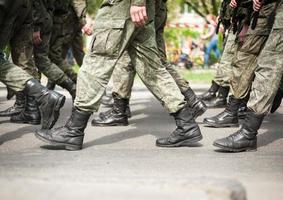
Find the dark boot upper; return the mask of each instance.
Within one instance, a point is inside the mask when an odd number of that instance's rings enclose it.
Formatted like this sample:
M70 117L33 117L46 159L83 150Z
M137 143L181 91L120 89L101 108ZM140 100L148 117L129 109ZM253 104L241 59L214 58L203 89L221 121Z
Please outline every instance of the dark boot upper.
M16 100L13 106L3 111L0 111L0 115L1 117L5 117L17 115L23 111L25 107L25 101L26 101L24 92L17 92L16 95Z
M219 85L214 81L212 81L212 84L208 91L199 96L200 99L208 101L209 100L211 100L216 97L216 94L219 89Z
M182 141L200 136L201 136L201 133L198 124L196 123L192 114L193 112L192 108L185 106L185 107L176 113L172 114L174 116L177 128L173 131L174 132L168 136L170 137L158 139L157 141L157 145L160 144L172 144L177 143Z
M62 106L64 105L65 101L65 96L62 95L54 91L51 91L41 85L37 80L33 79L30 79L26 84L25 91L27 95L32 96L35 98L38 104L39 109L40 109L42 129L50 129L53 127L59 116L59 112Z
M255 149L257 144L257 139L256 137L258 132L257 132L261 125L264 118L264 115L258 115L251 111L248 111L247 115L244 122L243 123L241 129L227 137L220 139L216 140L214 143L215 146L225 149L229 151L243 151L248 150Z

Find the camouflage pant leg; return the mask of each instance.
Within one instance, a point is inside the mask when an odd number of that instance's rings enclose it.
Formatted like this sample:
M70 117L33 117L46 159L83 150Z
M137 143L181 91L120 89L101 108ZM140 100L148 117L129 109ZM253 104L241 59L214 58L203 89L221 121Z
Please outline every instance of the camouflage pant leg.
M34 78L25 71L24 70L5 59L4 56L3 52L0 52L0 81L4 83L6 85L13 90L17 92L22 91L24 90L26 82L31 79Z
M170 112L173 113L184 107L185 103L184 98L173 79L161 63L156 45L154 27L153 23L148 24L144 27L139 29L140 33L134 31L135 29L131 21L125 24L126 26L122 26L118 29L119 22L114 20L113 20L107 23L113 23L112 25L116 29L103 29L100 27L95 29L94 38L97 38L93 41L91 53L85 57L83 65L80 70L78 75L77 90L77 96L75 100L74 105L80 109L87 112L92 112L97 110L99 106L99 100L103 95L114 68L121 54L127 45L131 59L131 60L139 75L146 85ZM135 35L133 41L129 42L133 35ZM125 30L121 29L124 27Z
M170 74L173 78L182 92L183 92L187 91L189 87L189 83L180 75L176 68L176 66L167 61L164 36L164 29L166 25L167 19L167 10L166 3L163 1L156 1L156 10L155 21L156 41L160 57L166 69Z
M252 86L250 96L248 103L248 107L252 110L258 114L267 114L271 107L278 88L280 84L283 73L283 2L280 7L277 9L277 13L274 25L268 40L258 59L258 64L255 71L255 77Z
M112 77L113 81L113 85L112 92L116 93L122 98L130 99L131 95L132 88L134 81L136 73L134 66L131 63L131 59L128 53L126 52L125 52L118 61L113 72Z
M189 82L184 79L180 74L177 69L177 67L173 64L172 64L167 61L162 65L164 65L166 69L172 77L181 91L182 92L186 92L189 88Z
M176 112L184 107L185 103L184 98L174 79L172 77L161 62L160 59L160 53L156 47L155 37L147 37L150 36L154 36L155 34L154 25L149 24L149 25L142 29L135 39L131 44L129 50L129 54L131 57L132 62L136 69L136 72L147 87L161 102L170 113Z
M76 73L70 65L66 62L65 61L64 53L66 57L66 54L68 50L71 46L72 40L72 33L63 33L65 32L60 29L64 28L63 25L59 24L55 24L53 28L53 30L51 38L49 54L49 57L53 63L54 63L70 78L75 81L77 79L77 75Z
M34 55L35 63L40 72L41 72L46 76L52 81L58 84L62 83L63 82L68 78L65 74L58 66L51 62L51 61L48 56L49 49L49 45L50 35L46 34L45 34L41 36L42 41L40 45L34 46Z
M236 41L235 43L236 36L230 31L227 37L225 48L221 57L220 62L215 75L214 80L218 85L225 87L229 86L229 82L231 77L232 71L232 62L235 52L237 45Z
M11 53L12 59L14 64L22 68L22 69L26 71L32 76L37 79L41 79L38 71L34 63L33 56L33 47L32 38L33 28L31 24L27 24L22 26L21 31L15 33L13 37L12 37L10 41L11 49Z
M269 3L271 4L264 5L260 11L259 15L262 17L258 18L256 29L252 30L250 27L244 42L238 45L238 48L234 59L232 63L233 69L233 75L230 82L231 90L234 96L240 99L245 98L248 94L254 78L254 72L257 65L257 58L264 46L268 38L269 32L270 34L271 28L269 18L274 10L276 3Z
M82 65L84 56L85 55L84 50L84 43L82 34L81 30L74 32L74 34L73 39L71 44L72 52L77 64L80 66Z

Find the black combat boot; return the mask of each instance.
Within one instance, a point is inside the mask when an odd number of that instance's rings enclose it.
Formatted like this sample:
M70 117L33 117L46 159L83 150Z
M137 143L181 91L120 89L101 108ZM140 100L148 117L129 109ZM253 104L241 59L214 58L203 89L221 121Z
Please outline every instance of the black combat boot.
M217 91L218 91L220 86L214 81L212 81L212 84L208 91L198 96L198 98L200 98L202 100L209 101L215 98L216 96Z
M114 104L113 97L111 96L106 95L106 92L101 99L101 104L105 106L106 107L113 107L113 102Z
M34 97L30 96L27 96L26 99L26 103L24 111L23 111L19 114L10 118L10 121L13 123L26 123L36 125L40 124L41 120L40 112L38 108L37 104Z
M21 113L25 108L25 96L24 92L17 92L16 95L16 100L13 106L3 111L0 111L0 117L8 117L17 115Z
M208 106L206 107L213 108L218 108L225 107L227 104L227 99L229 92L229 87L224 87L220 86L220 88L219 88L217 97L213 99L210 101L205 101L205 104Z
M56 86L56 83L52 82L53 81L48 80L47 85L46 84L47 89L52 90L54 90Z
M238 119L245 119L248 109L247 106L247 102L243 101L242 101L238 111Z
M194 112L192 108L188 106L185 106L185 107L176 113L172 114L174 116L177 128L171 133L169 137L165 138L161 138L156 140L156 146L163 147L173 147L188 146L201 140L202 138L201 132L198 125L195 121L194 119L193 112Z
M86 127L91 114L86 112L80 111L76 108L73 108L71 116L67 122L65 126L57 128L50 130L43 130L43 129L36 131L36 132L35 136L41 140L48 143L56 145L62 145L67 150L78 150L82 149L83 142L84 136L84 131Z
M234 152L249 151L256 150L257 146L257 132L261 125L264 118L264 115L258 115L251 111L248 111L247 115L241 129L227 137L220 139L214 141L213 145L222 149L229 152Z
M204 119L204 123L209 126L216 127L216 128L223 127L229 127L238 126L238 111L242 101L241 99L237 99L233 96L230 96L228 105L227 106L224 111L217 115L213 117Z
M36 101L40 111L41 119L42 129L51 129L57 121L61 107L64 105L65 101L65 96L62 95L54 91L49 90L45 87L40 84L37 80L33 79L27 81L25 88L25 93L29 96L30 96L34 97Z
M120 98L117 94L113 93L113 97L114 101L113 107L108 111L107 111L103 114L98 114L100 115L96 118L92 120L92 126L127 126L128 124L128 117L126 113L126 110L129 105L129 99Z
M185 99L190 107L193 108L194 111L193 116L194 118L198 118L197 117L202 115L207 109L206 104L205 106L204 102L197 98L197 97L194 92L190 87L186 92L183 92L183 94L185 97Z
M283 96L283 92L281 88L279 88L273 102L272 107L270 112L273 113L280 107L282 100Z
M72 97L73 100L73 102L76 96L76 84L70 79L68 79L66 80L58 85L60 85L60 86L68 91Z

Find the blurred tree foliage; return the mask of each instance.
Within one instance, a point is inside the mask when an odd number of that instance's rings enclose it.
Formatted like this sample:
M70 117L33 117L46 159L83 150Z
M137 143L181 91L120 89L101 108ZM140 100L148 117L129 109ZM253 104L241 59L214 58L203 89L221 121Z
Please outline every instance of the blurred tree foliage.
M177 12L178 13L185 11L184 10L186 4L188 7L189 12L190 10L195 12L201 16L204 17L209 14L212 14L216 16L218 15L219 10L222 0L168 0L168 6L169 14L168 18L169 20L175 17Z

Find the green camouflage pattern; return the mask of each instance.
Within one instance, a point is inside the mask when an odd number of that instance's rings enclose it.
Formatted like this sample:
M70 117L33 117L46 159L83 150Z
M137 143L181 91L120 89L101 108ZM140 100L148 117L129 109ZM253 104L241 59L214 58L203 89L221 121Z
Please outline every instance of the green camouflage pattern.
M237 46L237 42L235 42L236 38L236 35L231 31L229 31L229 33L227 37L226 44L220 60L219 63L218 67L216 71L216 76L215 74L214 80L217 84L223 87L227 87L230 86L230 81L232 73L232 62Z
M156 9L155 22L156 40L158 49L162 64L164 65L166 69L175 80L181 92L187 91L189 87L189 84L179 73L176 66L167 61L166 54L165 43L163 35L164 33L164 28L166 24L167 18L167 11L166 2L162 1L156 1L155 7ZM118 62L112 75L113 79L113 86L112 91L117 94L122 98L130 98L135 75L135 71L134 67L131 63L131 59L127 55L123 54L123 55Z
M130 20L129 12L132 1L128 0L115 0L113 4L109 4L108 1L104 1L96 16L93 39L90 53L87 54L78 75L77 90L77 96L73 105L81 110L88 112L98 111L100 100L104 93L115 66L124 52L129 54L132 63L141 79L149 89L161 102L170 113L174 113L183 108L186 103L183 96L171 75L168 72L161 62L158 49L156 44L154 19L155 13L155 7L152 1L147 1L147 10L149 21L144 27L136 28Z
M248 108L252 110L258 114L267 114L271 108L273 101L277 91L280 84L283 73L283 1L281 0L279 7L277 8L277 12L273 28L268 39L264 48L259 56L257 65L255 69L255 77L252 85L250 94L250 98L248 102Z
M257 63L257 59L266 42L268 38L268 32L270 33L272 27L269 22L269 17L274 9L277 3L271 3L263 6L259 13L260 19L259 17L257 25L253 31L250 27L247 34L247 35L244 41L238 43L237 51L235 53L232 64L232 76L230 81L231 91L234 96L239 99L245 98L249 93L252 82L254 78L254 71Z

